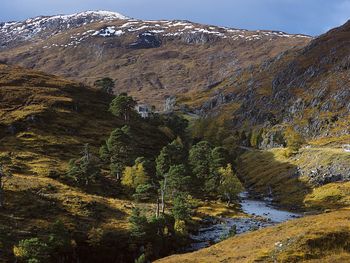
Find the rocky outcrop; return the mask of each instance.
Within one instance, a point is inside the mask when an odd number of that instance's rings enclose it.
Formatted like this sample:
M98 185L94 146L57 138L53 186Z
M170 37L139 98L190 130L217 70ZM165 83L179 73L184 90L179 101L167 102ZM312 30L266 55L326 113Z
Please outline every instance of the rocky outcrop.
M329 183L340 182L350 181L350 167L340 164L335 163L328 166L320 166L315 168L310 171L303 171L301 170L302 175L306 176L309 180L312 185L317 186L321 186Z
M140 49L147 48L155 48L160 47L162 43L158 36L156 34L149 32L143 32L138 35L138 37L137 41L131 44L130 43L130 48Z

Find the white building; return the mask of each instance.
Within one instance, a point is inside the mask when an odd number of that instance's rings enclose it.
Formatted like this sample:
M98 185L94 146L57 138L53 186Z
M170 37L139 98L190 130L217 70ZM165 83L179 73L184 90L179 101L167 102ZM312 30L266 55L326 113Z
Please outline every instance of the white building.
M135 108L139 115L143 118L149 118L152 111L150 106L145 104L140 104L135 107Z

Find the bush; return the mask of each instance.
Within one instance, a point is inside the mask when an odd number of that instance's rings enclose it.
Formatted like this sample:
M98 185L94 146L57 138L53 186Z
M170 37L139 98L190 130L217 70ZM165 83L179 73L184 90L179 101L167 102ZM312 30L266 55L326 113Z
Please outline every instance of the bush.
M284 134L287 142L287 146L289 150L286 154L287 156L288 157L294 154L298 153L299 150L305 142L304 138L292 128L287 128Z
M146 258L145 254L143 254L139 256L135 261L135 263L146 263Z
M87 242L88 242L90 246L95 247L99 246L101 244L104 234L104 232L102 228L92 228L88 233L88 238Z
M13 251L16 258L20 261L25 262L36 263L45 262L48 260L50 251L49 250L49 246L38 238L33 238L29 239L21 240L18 245L14 247Z
M176 220L174 226L174 228L176 235L185 237L188 236L188 230L187 232L186 222L183 220Z

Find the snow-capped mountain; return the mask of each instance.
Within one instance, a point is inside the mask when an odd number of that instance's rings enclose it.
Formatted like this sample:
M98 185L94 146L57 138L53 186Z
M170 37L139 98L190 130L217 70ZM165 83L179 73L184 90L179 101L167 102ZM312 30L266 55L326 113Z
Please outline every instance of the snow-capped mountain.
M234 40L243 39L249 41L278 37L287 38L309 38L308 36L287 34L279 31L251 31L212 26L205 26L185 21L169 21L165 20L159 21L144 21L129 18L119 13L106 11L88 11L69 15L41 16L32 18L19 22L4 22L0 23L0 47L11 47L19 44L25 41L37 40L37 38L46 38L63 32L72 29L86 26L92 23L103 23L113 21L124 20L124 23L117 25L102 27L96 31L90 30L74 35L75 40L79 37L80 41L92 36L101 36L106 37L119 36L125 33L147 31L152 34L157 34L163 37L175 37L184 36L188 38L189 35L202 35L200 41L206 41L210 38L229 38ZM188 42L195 42L195 39L188 39ZM77 44L78 40L73 42Z
M88 11L69 15L41 16L18 22L0 22L0 47L5 47L8 45L13 45L28 40L32 40L37 37L41 37L43 38L54 35L66 30L83 26L95 22L99 22L117 20L125 20L129 18L116 12L102 11Z
M221 81L234 72L270 59L278 54L291 48L305 46L312 38L308 36L287 34L283 32L262 30L258 31L253 31L208 25L179 20L140 20L127 17L118 13L103 11L89 11L70 15L43 16L29 19L21 22L12 22L0 23L0 61L12 64L19 64L23 66L33 68L60 75L91 84L97 79L106 76L115 79L119 91L126 91L141 100L157 105L163 104L164 98L179 93L190 93L196 90L209 89L212 85Z

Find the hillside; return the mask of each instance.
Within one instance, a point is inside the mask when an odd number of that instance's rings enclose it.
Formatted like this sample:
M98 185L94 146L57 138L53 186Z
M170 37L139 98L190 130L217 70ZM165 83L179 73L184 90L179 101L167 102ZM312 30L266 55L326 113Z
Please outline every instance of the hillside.
M97 155L100 146L114 129L121 126L123 122L108 111L110 96L80 84L40 72L0 64L0 162L14 175L4 180L5 192L5 203L0 215L0 262L6 262L13 258L12 249L19 240L36 236L46 236L50 225L59 219L74 233L78 257L85 261L97 259L87 252L86 235L93 227L103 229L108 237L104 249L127 249L127 240L128 219L133 203L124 199L119 186L113 177L104 174L95 184L87 188L78 186L62 179L61 175L66 174L69 160L80 156L84 144L89 143L93 154ZM133 126L135 131L135 141L140 155L151 156L158 154L160 148L170 140L160 129L144 122L134 122ZM110 261L114 258L124 262L124 253L117 256L111 252L105 255L105 260ZM146 209L154 208L149 204L143 204ZM101 252L94 251L96 256Z
M219 239L223 242L193 253L171 256L159 262L346 262L350 260L350 226L349 222L350 190L350 74L350 22L316 38L273 31L251 31L199 24L187 21L144 21L105 11L89 11L76 14L34 18L19 22L0 23L0 163L12 176L8 177L0 171L0 178L4 180L4 208L0 207L0 262L28 259L18 245L20 241L38 238L47 242L27 251L41 262L124 262L151 260L187 250L191 242L191 234L225 223L226 217L261 223L246 229L251 232L235 236L237 224ZM239 206L242 190L278 209L285 208L297 213L307 212L304 217L273 226L274 222L244 211ZM62 221L69 245L60 242L52 255L36 255L54 239L52 227L56 220ZM140 101L154 105L161 113L150 113L150 118L141 118L134 110L137 103L123 91ZM94 81L109 76L115 81L116 98L93 86ZM168 112L161 112L167 97L177 104ZM263 230L255 228L271 225ZM92 179L96 169L98 176Z
M349 142L350 105L349 73L349 60L350 22L329 32L311 41L306 47L287 51L268 61L241 71L236 71L233 75L204 93L194 93L190 96L180 95L179 101L191 107L194 112L204 115L220 115L229 121L232 129L243 129L247 130L264 128L267 132L266 139L261 146L267 148L282 145L273 139L278 137L278 132L285 130L287 126L292 126L307 139L314 140L319 139L314 142L320 145L338 141L340 145ZM322 141L321 138L327 138Z
M174 255L155 262L181 262L185 263L204 262L287 262L338 262L336 263L348 262L350 258L349 249L350 236L349 235L350 228L349 222L349 210L342 210L340 211L298 219L272 227L242 235L232 238L202 250L192 253L181 255Z
M199 24L186 21L144 21L125 17L117 13L98 11L92 11L71 15L33 18L25 21L0 24L0 60L10 64L18 64L26 67L38 69L92 85L95 80L104 77L110 77L116 81L116 92L126 91L138 99L156 106L159 110L163 110L165 99L172 95L209 90L237 70L258 64L275 56L281 52L296 47L301 47L309 43L311 37L300 35L293 35L275 31L251 31Z
M179 102L186 104L191 111L209 118L201 125L195 126L204 137L214 140L224 134L218 126L235 132L241 152L236 161L237 171L242 182L258 197L270 197L276 204L292 209L308 210L307 214L325 212L319 215L313 215L247 234L237 236L197 252L168 257L157 262L349 262L349 196L350 154L344 145L350 144L350 97L348 64L349 60L350 22L311 41L306 47L287 51L272 59L259 65L237 72L218 85L203 93L179 96ZM292 131L302 137L304 146L292 154L288 154L288 132ZM224 143L231 142L226 137Z

